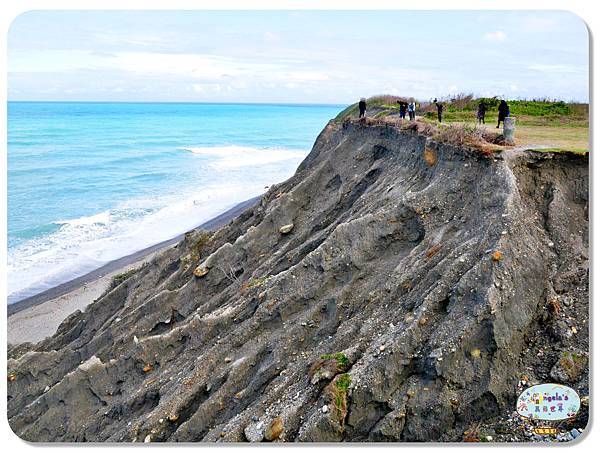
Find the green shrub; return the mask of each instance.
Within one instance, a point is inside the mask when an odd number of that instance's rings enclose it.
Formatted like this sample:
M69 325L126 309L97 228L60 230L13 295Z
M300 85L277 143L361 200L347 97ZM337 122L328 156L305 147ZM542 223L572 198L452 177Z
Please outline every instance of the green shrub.
M137 270L138 269L132 268L122 273L116 274L113 278L111 285L111 288L114 288L118 286L133 275Z
M351 378L349 374L345 373L345 374L338 375L330 385L330 394L333 407L332 416L339 424L342 428L347 414L348 398L348 392L351 382Z
M349 363L349 361L345 354L341 352L337 352L339 353L331 354L324 354L319 358L326 360L330 360L335 359L337 362L338 367L341 369L345 368Z

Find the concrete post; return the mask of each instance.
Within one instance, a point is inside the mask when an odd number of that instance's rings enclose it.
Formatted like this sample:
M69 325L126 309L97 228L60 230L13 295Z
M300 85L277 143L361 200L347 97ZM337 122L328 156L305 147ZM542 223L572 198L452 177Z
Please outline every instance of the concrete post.
M503 135L504 139L507 143L514 144L515 121L515 117L508 117L504 119L503 126Z

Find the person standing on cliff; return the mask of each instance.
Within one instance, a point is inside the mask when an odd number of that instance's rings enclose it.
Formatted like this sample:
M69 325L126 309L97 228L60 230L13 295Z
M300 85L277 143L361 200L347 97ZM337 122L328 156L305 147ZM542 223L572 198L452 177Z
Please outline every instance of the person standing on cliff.
M366 100L365 98L361 98L359 104L359 118L363 118L365 117L366 107Z
M485 124L485 120L486 106L484 102L480 101L478 105L478 109L477 114L478 124Z
M399 100L395 101L399 104L399 112L401 120L404 120L405 118L408 105L406 102Z
M438 120L441 124L442 121L442 115L444 107L443 103L435 98L433 101L437 108L437 112Z
M509 107L506 101L505 100L501 100L498 109L498 121L497 128L499 128L500 122L504 122L505 118L506 118L510 116L510 112Z
M413 101L408 104L409 121L415 121L416 117L416 103Z

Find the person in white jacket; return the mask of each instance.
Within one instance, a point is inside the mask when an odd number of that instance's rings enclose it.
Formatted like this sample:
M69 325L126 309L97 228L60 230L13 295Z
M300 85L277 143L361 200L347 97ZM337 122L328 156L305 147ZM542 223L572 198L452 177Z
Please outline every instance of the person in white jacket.
M416 115L416 103L413 101L408 104L408 108L409 118L410 121L415 121Z

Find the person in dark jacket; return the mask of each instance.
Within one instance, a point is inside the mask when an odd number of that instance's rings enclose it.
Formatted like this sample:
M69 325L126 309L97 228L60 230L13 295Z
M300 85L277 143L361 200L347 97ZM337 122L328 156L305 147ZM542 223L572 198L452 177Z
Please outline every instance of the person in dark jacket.
M477 115L478 123L479 124L485 124L485 120L486 106L484 102L480 101L478 105Z
M361 98L359 104L359 118L363 118L365 117L366 107L366 100L365 98Z
M405 102L400 100L395 101L399 104L399 111L400 117L403 121L405 118L408 106L408 103Z
M509 107L506 101L505 100L501 100L498 109L498 121L497 128L499 128L500 122L504 122L505 118L509 117L510 113Z
M437 108L438 121L441 123L442 121L442 115L444 107L443 103L438 101L436 97L433 101Z

